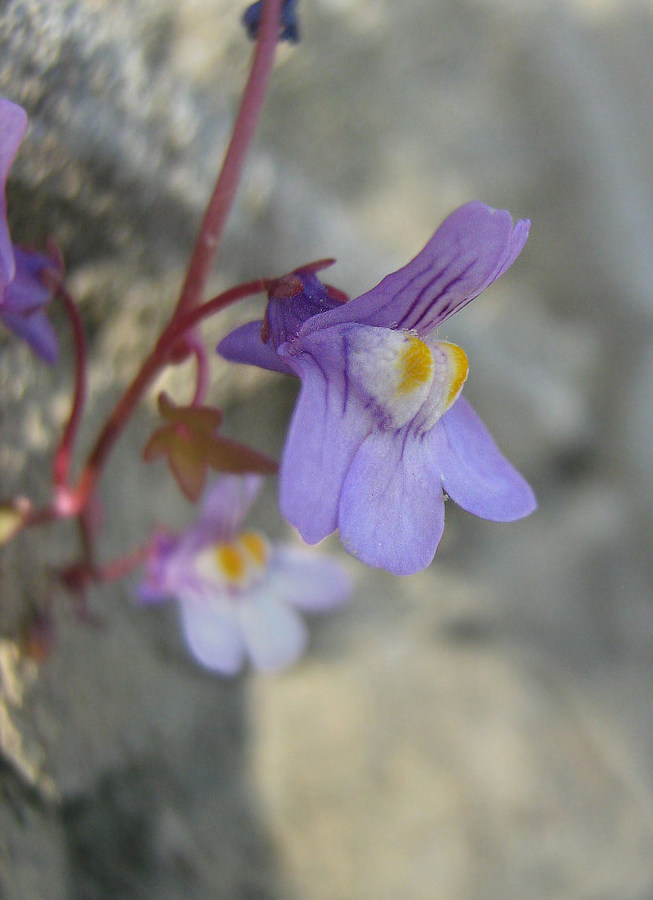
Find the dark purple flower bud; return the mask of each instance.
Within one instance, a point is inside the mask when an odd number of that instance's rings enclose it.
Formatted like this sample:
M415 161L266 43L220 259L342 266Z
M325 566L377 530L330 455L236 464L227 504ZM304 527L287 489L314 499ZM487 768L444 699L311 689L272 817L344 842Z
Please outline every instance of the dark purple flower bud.
M300 31L297 16L297 7L299 0L285 0L281 11L279 40L285 40L296 45L300 40ZM261 19L263 5L262 0L258 0L247 8L243 14L242 21L248 36L252 40L256 40Z
M275 350L282 344L296 337L305 321L313 316L339 306L345 298L337 295L311 271L297 271L281 278L276 282L270 292L263 331L265 340L270 342Z
M43 308L52 300L55 286L62 276L62 272L59 261L45 254L27 250L14 246L15 276L5 289L4 296L0 302L0 321L16 335L27 342L39 357L51 364L56 362L58 354L58 341L54 330Z

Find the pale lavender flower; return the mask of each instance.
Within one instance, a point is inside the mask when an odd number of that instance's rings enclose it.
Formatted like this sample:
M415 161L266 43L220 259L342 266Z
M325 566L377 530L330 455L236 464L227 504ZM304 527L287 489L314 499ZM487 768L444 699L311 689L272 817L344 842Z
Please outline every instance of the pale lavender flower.
M431 563L444 528L444 491L464 509L486 519L507 522L529 515L537 505L531 488L500 452L483 423L460 393L469 369L465 351L433 334L443 322L477 296L512 265L526 242L530 223L523 219L514 224L510 214L474 201L451 213L417 257L365 294L345 303L310 270L297 271L273 284L264 322L250 322L226 336L217 349L226 359L298 375L303 383L284 450L280 478L280 511L308 543L316 543L338 528L343 545L363 562L399 574L412 574Z
M58 354L58 343L54 330L42 308L52 299L52 284L61 274L60 263L44 254L22 249L12 245L8 228L5 192L8 175L27 128L27 115L22 108L5 99L0 98L0 319L4 325L30 344L35 353L49 363L55 362Z
M240 531L241 524L262 483L260 475L223 476L207 491L201 516L187 531L177 536L162 534L153 541L147 565L147 576L137 592L141 602L150 603L175 598L179 603L183 632L191 653L204 667L225 675L233 675L239 672L248 658L259 669L269 671L287 667L303 653L307 642L307 629L298 610L317 613L335 608L350 599L351 587L347 574L335 561L305 548L272 544L256 531Z

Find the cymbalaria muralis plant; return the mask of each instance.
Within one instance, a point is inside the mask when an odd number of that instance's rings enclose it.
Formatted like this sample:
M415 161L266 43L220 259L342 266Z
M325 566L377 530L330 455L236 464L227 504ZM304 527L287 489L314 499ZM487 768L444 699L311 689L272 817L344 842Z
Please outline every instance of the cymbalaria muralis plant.
M363 563L400 575L412 574L431 564L443 531L445 495L479 517L507 523L528 515L536 506L531 488L502 454L462 393L469 369L465 350L437 336L439 326L493 283L515 262L526 242L530 223L474 200L453 211L412 261L354 300L317 276L332 260L304 265L287 275L260 277L205 300L205 291L268 88L278 40L299 43L298 0L260 0L245 11L242 24L255 45L251 69L215 188L210 198L174 309L153 347L102 426L76 478L70 474L88 390L87 352L82 319L66 284L63 262L52 244L45 253L12 245L5 198L6 179L28 129L27 113L8 99L0 100L0 321L49 365L58 364L58 340L45 308L50 302L61 302L70 322L75 351L75 385L69 416L53 457L51 502L37 509L23 496L0 502L0 543L9 541L20 531L62 519L76 519L82 537L80 557L59 573L63 584L80 599L89 585L109 581L143 567L137 598L142 604L177 599L186 643L199 664L226 676L239 672L248 660L263 671L281 668L299 658L308 635L300 613L330 610L349 600L352 585L340 562L304 547L279 545L240 526L265 477L274 475L278 464L255 449L221 435L222 412L207 404L209 355L196 326L246 296L268 295L262 317L224 336L217 350L224 358L299 377L302 385L281 459L280 512L308 544L315 544L338 529L343 546ZM156 377L168 366L195 359L196 380L192 400L184 405L161 393L158 399L162 422L144 448L145 460L164 456L184 496L193 503L203 497L201 515L180 535L156 526L144 545L111 562L98 562L98 485L118 438Z

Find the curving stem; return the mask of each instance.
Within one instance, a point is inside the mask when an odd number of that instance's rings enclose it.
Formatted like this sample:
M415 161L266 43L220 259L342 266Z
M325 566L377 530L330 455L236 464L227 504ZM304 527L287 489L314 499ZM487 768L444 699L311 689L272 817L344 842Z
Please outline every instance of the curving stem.
M249 149L252 143L272 72L278 35L282 0L264 0L261 22L252 66L233 131L215 187L205 213L178 302L176 313L182 314L200 302L214 260L218 250L223 230L235 197Z
M144 392L169 359L175 343L197 322L238 299L258 292L267 282L261 280L229 290L201 307L200 302L238 186L259 118L272 72L278 36L282 0L264 0L262 14L253 61L233 131L214 190L204 216L175 311L156 345L108 418L83 468L78 484L74 490L61 489L57 506L60 515L76 515L82 511L90 499L111 450ZM68 463L63 460L58 467L67 472Z
M62 302L71 324L75 356L75 384L71 411L53 461L53 478L56 490L68 484L73 448L78 431L87 395L87 357L86 340L79 312L73 299L62 284L58 289L58 296Z
M147 358L133 381L116 405L106 422L86 462L75 490L68 495L69 515L75 515L86 506L100 476L111 450L145 391L168 361L176 343L192 328L202 320L244 297L259 293L267 288L268 280L260 279L233 288L171 322L161 336L155 348Z

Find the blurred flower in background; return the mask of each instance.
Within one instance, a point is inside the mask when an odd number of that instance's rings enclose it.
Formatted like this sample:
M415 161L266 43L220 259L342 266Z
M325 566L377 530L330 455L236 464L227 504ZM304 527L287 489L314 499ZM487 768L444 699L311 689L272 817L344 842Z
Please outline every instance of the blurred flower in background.
M351 590L349 577L339 564L325 556L303 548L273 544L256 531L240 532L240 526L262 483L261 476L223 476L206 491L202 515L186 532L176 536L161 533L153 540L147 565L147 574L137 593L141 602L150 603L173 598L179 602L184 635L193 656L205 667L225 675L238 674L247 658L260 670L275 670L287 666L299 658L307 645L308 633L300 612L323 612L336 608L348 600Z

